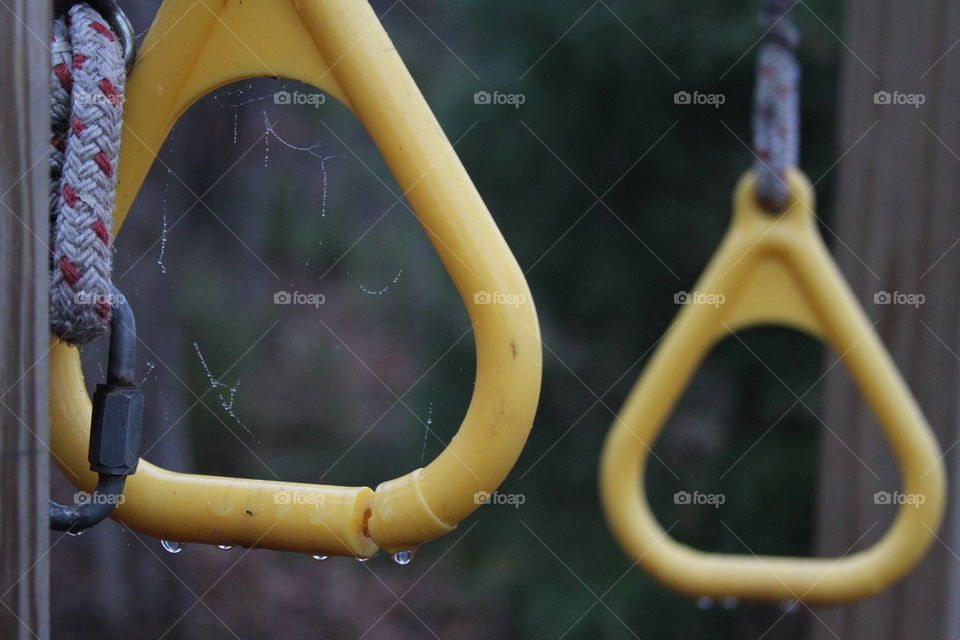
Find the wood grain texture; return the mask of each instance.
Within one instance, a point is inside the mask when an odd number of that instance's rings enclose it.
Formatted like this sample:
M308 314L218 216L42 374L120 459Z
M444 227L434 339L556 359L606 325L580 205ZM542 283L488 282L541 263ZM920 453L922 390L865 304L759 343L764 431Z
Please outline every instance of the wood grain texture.
M49 474L47 387L48 373L45 355L48 347L46 278L48 225L47 207L49 115L49 57L50 3L31 0L6 0L0 8L0 48L5 63L0 66L0 140L4 140L0 161L0 265L3 284L0 288L0 336L4 356L0 360L0 413L3 427L0 436L0 604L0 639L49 638L49 587L47 555L49 544L47 499Z
M840 164L836 214L828 224L836 234L832 244L838 262L925 412L947 456L950 496L945 525L929 554L906 579L876 597L857 604L817 611L811 626L814 640L952 640L960 637L958 580L960 573L960 531L958 527L958 447L960 408L960 309L957 283L960 270L960 48L960 3L943 0L904 3L897 0L849 0L844 34L840 136L838 154L846 154ZM846 374L831 373L826 396L825 421L838 436L823 436L817 524L819 554L836 555L870 545L886 530L894 510L874 503L873 492L899 487L897 468L875 421ZM880 292L922 293L926 300L919 306L874 304L874 294ZM926 102L921 106L875 104L874 94L879 91L921 94Z

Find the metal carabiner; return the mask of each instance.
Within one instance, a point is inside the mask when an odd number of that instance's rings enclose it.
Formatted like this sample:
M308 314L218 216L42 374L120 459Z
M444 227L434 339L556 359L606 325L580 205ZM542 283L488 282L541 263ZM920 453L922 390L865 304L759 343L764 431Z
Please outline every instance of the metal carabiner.
M135 473L138 464L143 418L143 393L134 380L134 371L137 335L134 316L131 307L115 287L112 292L115 298L111 320L107 378L106 384L98 384L93 399L88 455L91 470L98 473L99 477L95 490L71 506L50 502L50 529L77 534L105 519L121 503L126 477Z
M54 0L54 15L66 14L74 4L86 4L101 14L120 39L122 47L126 69L128 73L132 70L137 56L137 49L136 36L131 22L115 0Z

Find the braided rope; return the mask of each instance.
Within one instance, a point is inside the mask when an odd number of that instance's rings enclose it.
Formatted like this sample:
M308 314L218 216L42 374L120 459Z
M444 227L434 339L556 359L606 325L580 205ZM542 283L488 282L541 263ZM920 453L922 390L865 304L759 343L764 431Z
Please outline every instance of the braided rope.
M52 131L50 211L51 215L50 326L52 333L65 342L81 345L102 335L108 330L113 298L111 278L113 248L110 233L115 196L116 174L122 119L122 98L125 82L125 67L122 44L99 13L85 4L71 6L67 16L54 20L52 41L51 106Z
M796 4L794 0L766 0L761 16L764 35L758 52L753 118L754 148L756 156L757 198L765 208L772 211L781 210L788 202L789 190L785 182L786 169L799 164L799 68L795 53L800 38L789 12Z

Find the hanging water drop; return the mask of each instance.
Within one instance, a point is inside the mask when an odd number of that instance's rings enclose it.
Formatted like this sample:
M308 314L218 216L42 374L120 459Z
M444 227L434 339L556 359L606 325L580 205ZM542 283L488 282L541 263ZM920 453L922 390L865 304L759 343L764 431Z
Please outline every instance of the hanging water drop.
M313 555L312 558L317 561L324 561L328 559L328 555Z
M86 532L86 528L75 532L73 531L67 531L66 534L72 537L78 537L82 535Z
M432 412L433 406L432 401L429 406L427 419L426 421L421 453L421 459L420 461L422 465L425 458L425 454L426 450L428 435L430 431L430 425L432 425Z
M403 566L410 564L413 558L413 551L406 550L404 551L400 551L393 554L393 559L396 564Z
M722 608L729 610L735 609L739 604L739 599L736 597L725 597L721 602Z
M359 562L363 563L369 561L370 559L370 557L355 557L356 561Z
M185 545L183 543L175 541L161 540L161 544L164 550L172 554L180 553Z
M232 549L232 545L229 545L224 544L220 545L217 545L218 549L224 550L228 550Z
M713 606L714 602L713 598L706 596L702 596L697 599L696 604L697 608L703 610L709 609Z

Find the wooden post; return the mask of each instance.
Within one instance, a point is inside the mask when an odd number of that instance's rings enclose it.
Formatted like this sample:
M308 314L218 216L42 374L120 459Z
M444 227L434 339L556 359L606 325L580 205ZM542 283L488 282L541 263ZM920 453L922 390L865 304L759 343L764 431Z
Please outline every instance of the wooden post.
M0 299L0 410L2 429L0 436L0 633L0 639L49 638L48 520L48 372L46 356L48 345L46 276L48 257L48 164L46 154L49 136L49 60L50 4L34 0L6 0L0 7L0 137L3 147L0 157Z
M960 206L960 81L960 4L950 1L849 0L843 52L841 120L839 154L849 152L840 164L837 205L829 226L837 233L833 251L916 396L947 454L950 494L945 525L927 557L910 576L882 594L865 602L823 611L811 621L813 638L854 640L953 639L960 637L960 484L958 478L960 399ZM895 464L869 410L863 404L848 377L834 372L829 379L824 420L839 437L823 434L818 519L819 554L835 555L871 544L887 527L894 508L874 504L873 492L900 486ZM901 304L875 304L877 292L921 293L925 298L918 307ZM846 446L863 459L857 461Z

